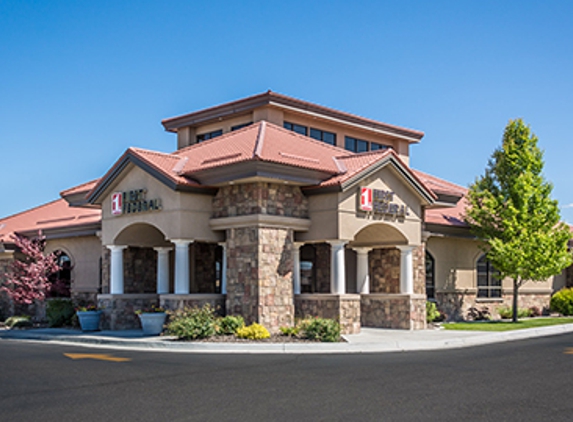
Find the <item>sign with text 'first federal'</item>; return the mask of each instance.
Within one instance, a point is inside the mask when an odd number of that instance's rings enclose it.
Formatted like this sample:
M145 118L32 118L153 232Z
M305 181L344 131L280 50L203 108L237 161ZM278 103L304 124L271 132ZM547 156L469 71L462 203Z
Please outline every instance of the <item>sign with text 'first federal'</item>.
M405 217L409 215L407 206L398 204L393 202L394 198L394 192L387 190L382 190L365 187L360 187L360 192L359 211L370 212L376 214L391 215L395 217Z
M116 192L112 194L111 201L111 212L113 216L153 211L158 211L162 209L161 198L150 199L146 199L147 189L139 189L137 190L133 190L122 192Z

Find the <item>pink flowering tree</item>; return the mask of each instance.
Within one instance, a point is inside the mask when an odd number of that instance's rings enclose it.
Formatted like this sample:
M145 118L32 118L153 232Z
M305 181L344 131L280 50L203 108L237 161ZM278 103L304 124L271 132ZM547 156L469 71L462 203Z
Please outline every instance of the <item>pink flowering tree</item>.
M7 275L5 285L0 287L0 291L5 291L14 302L22 304L30 304L37 300L44 300L50 288L49 276L59 270L57 262L57 257L53 254L44 255L45 241L45 237L41 236L36 238L30 239L20 235L13 235L12 238L19 251L23 255L23 259L14 259Z

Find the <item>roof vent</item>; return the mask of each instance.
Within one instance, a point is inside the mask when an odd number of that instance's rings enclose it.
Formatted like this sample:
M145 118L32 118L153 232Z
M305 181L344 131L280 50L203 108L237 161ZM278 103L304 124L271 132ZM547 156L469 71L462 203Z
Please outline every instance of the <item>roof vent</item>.
M180 159L175 165L172 170L172 171L178 175L179 175L182 173L185 166L188 161L188 157L181 157Z

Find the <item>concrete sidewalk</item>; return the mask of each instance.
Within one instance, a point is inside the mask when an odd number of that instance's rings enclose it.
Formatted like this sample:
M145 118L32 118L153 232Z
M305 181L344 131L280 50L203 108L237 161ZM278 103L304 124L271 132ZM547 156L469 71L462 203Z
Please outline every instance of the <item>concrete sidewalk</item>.
M295 354L328 353L371 353L451 349L561 334L573 332L573 323L547 327L500 332L455 331L445 330L427 330L413 331L365 328L358 334L343 336L348 342L340 343L219 343L174 341L173 337L144 336L141 330L83 332L78 330L49 328L18 330L0 330L0 339L7 340L32 341L79 346L133 350L163 351L197 353L291 353Z

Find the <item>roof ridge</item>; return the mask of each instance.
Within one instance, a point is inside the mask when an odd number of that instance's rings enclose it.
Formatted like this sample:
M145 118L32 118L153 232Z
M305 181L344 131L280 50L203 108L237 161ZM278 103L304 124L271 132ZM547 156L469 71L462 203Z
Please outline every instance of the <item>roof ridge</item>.
M66 189L61 191L59 194L61 195L59 196L63 196L68 192L72 190L76 190L81 188L92 183L96 183L98 182L100 178L95 178L95 179L88 181L72 187Z
M443 179L442 178L428 173L417 169L412 169L413 171L422 175L435 179L437 183L444 182L449 185L457 187L461 189L462 190L466 191L469 189L468 188L453 182Z
M254 150L253 154L253 158L261 158L263 144L265 135L266 121L262 120L260 123Z

